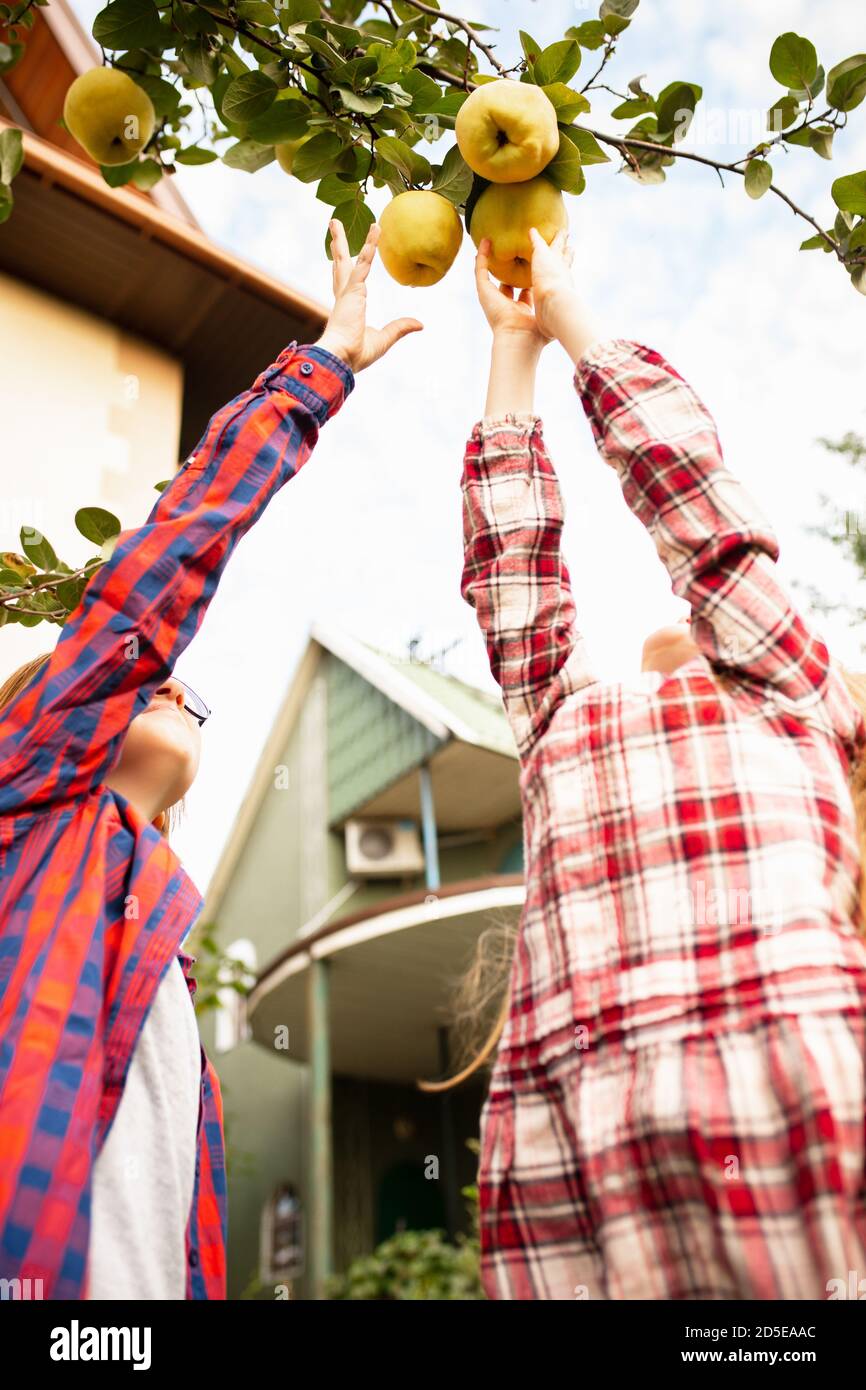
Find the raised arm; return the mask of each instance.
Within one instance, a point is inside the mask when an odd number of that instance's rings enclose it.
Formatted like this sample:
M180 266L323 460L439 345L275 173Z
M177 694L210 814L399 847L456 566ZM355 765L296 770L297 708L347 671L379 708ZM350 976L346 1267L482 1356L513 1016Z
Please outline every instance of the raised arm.
M713 420L693 391L659 353L630 342L615 341L594 347L578 361L576 384L600 451L618 473L626 502L647 528L670 575L674 592L690 604L692 637L708 660L740 677L768 685L790 701L807 703L822 698L830 671L827 647L797 612L777 576L778 543L773 530L743 486L726 469Z
M533 410L537 364L546 339L536 325L531 296L527 291L515 302L510 293L493 288L488 272L487 244L481 244L477 267L479 295L495 336L485 419L475 427L466 452L463 480L465 561L462 586L463 595L475 609L487 646L492 672L502 689L505 706L521 754L526 755L565 695L594 681L582 638L575 630L575 610L567 569L560 553L564 511L558 481L544 445L541 422Z
M692 606L692 637L708 660L742 678L770 685L789 700L805 702L821 698L829 672L828 650L795 610L777 577L778 545L773 531L744 488L725 468L714 422L699 398L659 353L627 341L597 341L585 327L585 313L571 278L540 240L536 238L533 268L538 316L547 332L561 340L576 364L576 384L602 456L617 470L627 504L646 526L671 577L673 590Z
M230 555L275 493L301 469L317 441L319 428L339 409L354 384L354 372L372 363L403 335L421 326L403 319L380 331L365 327L366 279L375 254L376 228L353 268L339 223L334 240L335 306L319 346L287 348L248 390L223 407L212 419L200 444L163 493L144 526L122 534L112 556L89 583L79 609L70 618L45 668L0 717L0 813L62 801L96 788L113 765L131 720L143 711L199 627Z

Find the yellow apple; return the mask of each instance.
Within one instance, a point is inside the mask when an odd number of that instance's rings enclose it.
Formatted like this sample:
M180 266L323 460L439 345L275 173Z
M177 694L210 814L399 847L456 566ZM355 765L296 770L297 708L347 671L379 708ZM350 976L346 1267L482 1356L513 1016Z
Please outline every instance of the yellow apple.
M454 205L437 192L414 190L397 195L386 207L380 219L379 253L386 270L400 284L418 287L428 286L438 283L451 267L460 249L463 236L463 225Z
M108 67L98 67L80 75L69 87L64 103L63 118L68 131L93 159L101 165L121 165L133 161L150 139L155 126L155 113L149 95L124 72Z
M558 233L568 227L568 218L562 193L546 178L542 176L520 184L503 185L491 184L479 198L471 218L471 235L476 247L486 238L491 239L490 272L504 284L520 288L529 288L532 282L531 273L532 245L529 233L534 226L549 245Z
M479 86L462 106L456 120L457 142L464 159L477 175L496 183L518 183L533 179L550 163L559 150L560 136L555 108L541 88L532 84L503 79Z
M298 151L312 136L314 132L310 132L295 140L284 142L275 146L275 153L277 161L285 173L291 175L293 171L294 160Z

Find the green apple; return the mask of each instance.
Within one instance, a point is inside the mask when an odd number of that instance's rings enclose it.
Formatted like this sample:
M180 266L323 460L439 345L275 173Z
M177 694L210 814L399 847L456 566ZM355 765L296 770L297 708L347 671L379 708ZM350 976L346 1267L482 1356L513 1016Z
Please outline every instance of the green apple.
M490 271L503 284L524 289L532 286L531 265L533 251L529 232L534 226L549 245L558 233L568 227L568 218L562 193L544 176L519 184L491 184L479 198L472 215L470 232L476 247L486 238L491 239Z
M440 281L451 267L460 249L463 236L463 227L455 206L437 192L414 190L397 195L386 207L380 219L379 253L386 270L400 284L417 287L430 286Z
M509 184L529 181L540 174L558 152L560 139L556 110L544 91L532 84L503 79L479 86L462 105L456 121L457 142L464 159L476 174L492 182Z
M82 74L73 81L66 94L63 112L64 123L74 138L98 164L107 166L127 164L135 159L151 138L155 124L154 107L147 93L124 72L108 67L97 67Z

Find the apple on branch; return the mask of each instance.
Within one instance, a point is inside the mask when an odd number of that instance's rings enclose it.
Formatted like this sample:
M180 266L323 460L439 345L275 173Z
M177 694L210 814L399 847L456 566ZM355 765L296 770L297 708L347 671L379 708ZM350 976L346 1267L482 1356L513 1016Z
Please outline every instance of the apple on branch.
M471 217L470 234L477 248L486 237L491 240L490 273L505 285L525 289L532 286L532 246L530 231L534 226L549 245L559 232L568 228L568 217L562 194L549 179L541 176L520 184L491 184L480 196Z
M454 205L435 191L411 190L397 195L383 211L380 221L379 255L388 273L402 285L421 287L437 284L450 269L460 249L464 232L461 221Z
M71 135L97 163L103 166L124 165L135 159L150 140L155 126L155 111L149 96L125 72L109 67L97 67L77 77L66 92L63 114L64 122Z
M560 135L555 108L545 93L535 85L504 79L484 84L476 89L462 106L456 120L457 143L465 161L476 174L494 183L521 183L536 178L559 151Z

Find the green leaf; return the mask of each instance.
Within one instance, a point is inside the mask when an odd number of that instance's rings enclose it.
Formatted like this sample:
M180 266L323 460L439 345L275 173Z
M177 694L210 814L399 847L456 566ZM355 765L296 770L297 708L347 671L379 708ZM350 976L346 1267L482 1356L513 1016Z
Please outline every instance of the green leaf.
M766 193L772 184L773 172L771 165L764 159L751 159L746 168L744 182L747 194L754 199L759 199Z
M833 151L833 141L836 129L832 126L823 125L810 128L810 146L819 156L827 160L831 160Z
M7 221L11 214L14 204L14 199L12 191L8 185L0 184L0 225Z
M410 110L413 114L426 112L431 104L441 99L442 91L434 80L416 69L403 74L401 81L402 86L412 98ZM468 94L460 94L464 99Z
M866 216L866 171L841 177L832 182L831 193L836 206L844 212L849 212L861 216Z
M23 577L17 571L3 567L0 570L0 587L5 590L12 589L24 589Z
M564 134L561 134L559 151L544 171L545 175L563 191L578 195L584 191L586 183L579 152L576 145Z
M80 602L87 584L87 579L83 576L77 579L64 582L57 585L56 594L65 609L70 612L77 608Z
M249 23L272 27L276 21L275 9L263 0L237 0L236 9L238 18Z
M261 116L270 109L276 98L278 90L273 80L260 71L254 71L233 79L226 90L221 103L222 114L226 120L239 124L245 124Z
M181 46L179 57L186 65L193 79L208 86L216 79L220 66L220 60L212 50L212 44L208 36L202 34Z
M337 171L337 164L344 148L339 136L334 131L322 131L306 143L298 150L293 163L293 174L303 182L311 182L321 179L324 175Z
M0 183L9 186L22 168L23 160L23 143L22 132L18 129L6 129L0 135Z
M97 546L101 547L106 541L118 535L121 530L121 524L118 518L111 513L99 507L88 507L77 511L74 518L76 527L80 534Z
M249 138L244 138L228 148L222 156L222 162L228 167L237 169L249 173L254 173L273 161L275 157L273 145L259 142Z
M782 85L793 90L808 89L818 73L817 53L813 44L808 40L791 31L778 37L772 46L769 63L772 75Z
M832 247L827 242L825 238L817 234L801 243L800 250L807 250L820 249L828 253L832 251Z
M461 155L459 148L455 146L448 153L440 169L436 172L432 185L433 189L458 207L463 205L468 197L473 185L473 173Z
M543 51L541 45L526 31L520 30L519 35L524 55L529 64L532 66Z
M114 0L94 18L92 30L93 37L100 46L111 50L162 47L164 37L158 12L152 0Z
M852 270L851 275L851 281L854 287L862 294L866 295L866 265L861 265Z
M678 82L668 85L659 95L656 102L656 110L658 118L658 130L660 134L675 132L675 139L682 139L688 132L697 102L702 95L702 88L694 84Z
M611 13L607 13L602 21L605 32L610 36L615 38L629 27L630 20Z
M263 144L276 144L300 138L308 132L312 110L304 101L287 97L276 99L267 112L250 123L246 131L246 136Z
M443 124L453 125L462 106L468 98L469 93L461 92L449 92L448 94L429 104L419 108L419 114L425 114L434 115L440 118Z
M827 75L827 99L830 105L836 109L846 112L853 110L866 98L866 55L859 54L845 60L831 69Z
M580 155L582 167L609 162L611 158L606 155L595 137L588 131L577 125L566 127L562 132L576 147Z
M394 166L409 183L416 184L429 183L432 179L432 167L427 159L397 138L386 136L375 141L375 150L377 157Z
M157 119L162 119L170 116L177 111L180 101L181 94L171 83L150 74L144 74L134 73L133 79L137 85L143 89L151 99Z
M23 526L20 531L20 540L22 549L28 560L40 570L47 571L54 570L58 563L56 554L52 547L45 537L36 529Z
M134 164L131 180L135 187L147 191L163 178L163 166L156 160L148 158Z
M532 68L532 75L535 82L540 86L558 83L568 83L580 67L581 57L580 45L574 40L564 40L548 46L536 60Z
M866 248L866 221L861 221L851 232L848 238L848 252Z
M126 186L132 181L139 161L135 160L124 165L116 166L100 166L100 170L104 180L110 187L115 188Z
M612 15L630 20L638 8L640 0L602 0L600 11L600 16L603 21L608 15Z
M654 112L655 104L652 98L636 98L625 100L612 110L611 116L616 119L631 119L637 116Z
M605 29L601 20L590 20L569 28L566 32L566 37L577 40L582 48L593 51L601 47L605 40Z
M176 152L174 162L191 166L208 164L218 159L217 152L196 146L190 146Z
M339 174L329 174L321 180L316 195L317 199L333 207L338 206L354 197L360 196L360 184Z
M793 97L788 95L778 100L768 111L767 120L767 128L770 132L779 133L787 129L797 118L800 108L800 103Z
M353 198L352 200L337 206L332 216L343 223L346 231L350 254L354 256L358 254L364 245L368 233L375 220L374 215L362 198Z
M586 113L590 110L590 102L582 93L573 89L562 83L545 84L542 89L556 109L558 122L570 123L579 115Z
M318 0L288 0L288 23L293 24L311 21L319 18L321 14L321 6Z
M330 89L338 94L342 103L347 110L370 116L377 115L384 105L385 99L381 93L356 93L350 88L338 86Z

